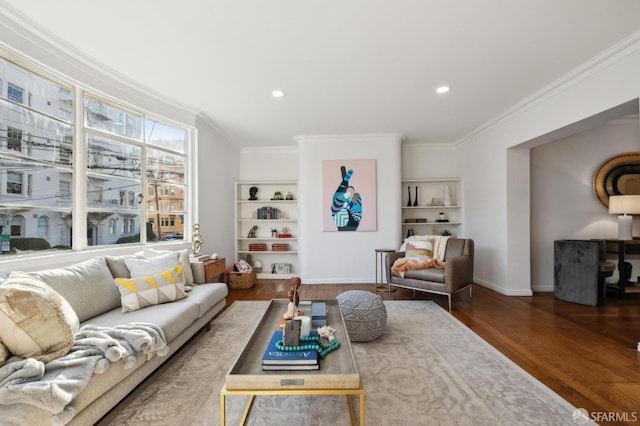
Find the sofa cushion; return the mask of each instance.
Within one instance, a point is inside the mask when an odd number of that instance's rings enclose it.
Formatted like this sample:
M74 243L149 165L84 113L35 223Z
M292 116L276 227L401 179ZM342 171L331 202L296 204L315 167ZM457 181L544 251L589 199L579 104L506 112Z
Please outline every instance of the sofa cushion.
M123 314L120 309L115 309L91 319L89 322L99 326L113 326L125 323L139 322L155 324L163 330L167 342L169 343L194 322L198 319L199 311L197 304L183 303L167 303L152 306Z
M179 255L179 260L183 268L183 272L185 276L185 281L188 286L194 283L194 277L191 268L191 262L189 254L189 249L185 248L177 252ZM171 251L165 250L157 250L145 248L144 253L144 258L154 258L170 253L176 253Z
M227 296L228 292L228 288L226 284L222 283L208 283L199 285L193 286L192 291L188 292L188 297L177 301L174 303L195 303L199 308L199 317L203 316L208 311Z
M445 270L441 268L429 268L427 269L409 270L405 272L405 278L411 279L415 279L440 283L444 283L445 276L444 272Z
M65 356L74 344L74 336L79 327L78 317L69 304L63 297L42 281L23 273L16 272L11 274L10 278L0 286L0 339L12 354L25 358L31 357L46 362Z
M113 277L103 256L66 267L35 272L26 273L46 283L67 300L76 313L81 322L87 319L120 306L120 293L113 281Z
M122 312L129 312L144 308L148 306L171 302L186 297L184 276L181 264L159 273L142 277L132 278L116 278L115 280L121 295L121 300Z
M133 278L151 275L170 269L176 266L180 265L179 256L179 252L169 252L156 257L140 259L136 258L125 258L124 261L130 272L130 276Z

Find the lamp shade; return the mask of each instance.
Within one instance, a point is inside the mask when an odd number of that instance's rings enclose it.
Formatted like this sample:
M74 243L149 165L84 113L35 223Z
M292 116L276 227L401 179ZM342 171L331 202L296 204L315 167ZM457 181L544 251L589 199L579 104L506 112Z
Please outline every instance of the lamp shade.
M640 195L613 195L609 197L609 214L627 214L629 215L640 214Z

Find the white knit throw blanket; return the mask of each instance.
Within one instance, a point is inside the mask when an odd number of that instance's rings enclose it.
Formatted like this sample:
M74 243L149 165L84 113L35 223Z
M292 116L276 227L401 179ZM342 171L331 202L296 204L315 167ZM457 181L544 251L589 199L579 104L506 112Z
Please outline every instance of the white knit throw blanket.
M67 405L86 387L93 374L101 374L108 370L111 363L122 360L125 369L133 367L139 354L145 354L148 360L155 355L164 356L169 352L163 331L154 324L142 323L130 323L111 327L102 327L89 324L82 327L75 336L74 346L65 356L46 363L30 358L13 358L0 368L0 410L3 424L18 424L27 419L36 419L51 418L47 423L54 425L62 425L70 421L74 414L73 409Z

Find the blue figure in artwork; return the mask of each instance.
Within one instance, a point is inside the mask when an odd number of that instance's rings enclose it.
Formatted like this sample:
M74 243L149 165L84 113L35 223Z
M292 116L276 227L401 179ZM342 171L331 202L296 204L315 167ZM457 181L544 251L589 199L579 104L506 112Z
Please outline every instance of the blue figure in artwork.
M362 200L359 193L355 192L354 187L349 185L349 181L353 174L352 168L347 171L345 166L341 166L341 170L342 180L335 192L332 199L331 211L333 220L337 226L339 231L356 231L362 218Z

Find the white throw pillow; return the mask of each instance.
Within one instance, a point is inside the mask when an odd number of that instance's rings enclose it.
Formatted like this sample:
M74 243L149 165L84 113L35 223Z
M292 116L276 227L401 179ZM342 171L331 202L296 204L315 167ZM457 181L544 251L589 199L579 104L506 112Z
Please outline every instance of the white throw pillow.
M0 339L12 354L23 358L32 357L44 362L48 362L66 355L73 345L75 340L75 334L79 328L79 321L77 315L66 300L44 282L23 273L14 272L7 281L0 286Z
M170 253L160 255L156 257L143 259L127 258L123 259L126 264L132 278L141 277L157 274L157 273L168 270L176 266L181 265L178 252L168 252Z
M194 277L193 273L191 269L191 262L189 253L189 249L186 248L178 251L179 257L180 262L183 267L183 272L185 279L186 284L190 285L194 283ZM159 250L144 248L144 258L153 258L169 253L175 253L167 250Z

